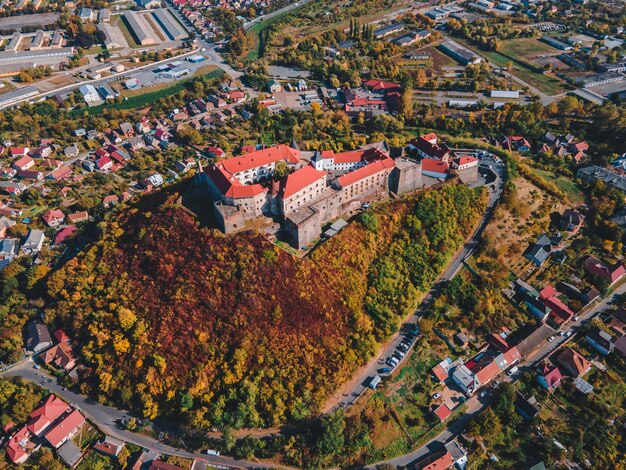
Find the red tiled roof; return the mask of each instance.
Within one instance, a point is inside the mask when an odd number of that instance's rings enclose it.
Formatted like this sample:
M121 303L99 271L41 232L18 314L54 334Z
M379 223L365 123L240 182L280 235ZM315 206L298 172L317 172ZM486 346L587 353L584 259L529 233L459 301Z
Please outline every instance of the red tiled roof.
M540 291L540 298L544 300L554 296L558 294L558 292L552 285L548 284Z
M442 368L440 364L437 364L436 366L432 368L432 372L434 376L439 380L437 381L444 382L448 377L448 373Z
M225 197L238 198L250 198L268 191L267 189L258 184L246 185L242 184L236 177L230 175L223 167L222 162L209 166L205 171L205 172L222 193Z
M59 209L55 209L49 211L42 216L42 218L48 225L52 222L57 219L64 219L65 217L64 213L60 210Z
M500 370L496 362L491 362L477 372L475 373L475 377L481 385L487 384L489 382L499 374Z
M96 161L96 164L98 168L102 168L106 165L111 163L111 159L107 156L103 156Z
M30 419L27 427L30 432L37 435L44 430L64 413L69 407L66 403L55 395L50 394L42 406L30 413Z
M553 389L557 387L558 387L562 378L562 375L558 367L556 367L543 376L548 385L549 389Z
M281 145L259 150L240 156L224 160L220 162L229 173L234 174L279 161L285 161L289 163L296 164L299 160L300 152L286 145L282 144Z
M622 263L611 266L603 262L592 256L589 256L584 263L585 269L595 276L606 279L612 283L616 282L619 279L626 273L626 269Z
M307 187L326 177L326 172L322 171L318 171L310 165L308 165L290 174L281 181L281 198L287 198L297 193Z
M59 180L64 178L70 175L71 173L71 168L68 166L62 166L51 172L50 176L56 180Z
M478 158L473 156L464 156L460 157L455 160L458 166L467 165L465 164L476 162L478 161Z
M8 455L10 460L15 463L19 462L22 458L28 454L25 449L30 443L30 434L27 428L25 427L17 432L12 436L7 444L6 449Z
M344 188L361 180L370 176L377 174L395 166L395 162L390 158L386 157L382 159L374 162L350 172L337 178L339 185Z
M445 421L451 414L452 412L449 407L445 404L443 404L434 410L434 414L439 418L441 422Z
M446 470L450 468L455 464L453 458L449 452L446 452L444 455L433 461L427 465L420 467L420 470Z
M382 80L370 79L362 84L366 87L371 88L374 90L383 90L396 89L401 88L399 84L391 82L383 81Z
M552 310L551 315L554 314L561 318L565 321L570 319L575 313L563 302L556 296L553 296L544 300L544 304Z
M578 377L586 373L591 367L590 363L582 356L578 353L570 348L566 348L558 355L557 360L567 371L576 377Z
M26 154L27 152L27 148L25 147L12 147L10 151L13 156L18 155Z
M24 168L30 164L34 164L34 160L29 156L24 156L14 162L13 166L20 169Z
M430 142L437 138L435 134L426 134L425 136L421 136L414 139L409 143L414 147L427 155L432 158L441 159L445 158L449 153L447 149L440 146L436 143Z
M67 226L62 229L58 232L56 233L54 241L56 245L64 243L70 236L74 234L77 230L76 226L72 225L71 226Z
M85 422L85 420L81 413L77 410L73 410L70 414L66 416L63 420L46 433L45 438L52 446L56 448L60 446L66 438Z
M439 173L447 173L450 167L449 163L439 160L435 160L427 158L421 159L422 171L427 171Z
M57 329L53 334L58 343L69 341L70 339L68 335L66 334L64 330L60 329Z

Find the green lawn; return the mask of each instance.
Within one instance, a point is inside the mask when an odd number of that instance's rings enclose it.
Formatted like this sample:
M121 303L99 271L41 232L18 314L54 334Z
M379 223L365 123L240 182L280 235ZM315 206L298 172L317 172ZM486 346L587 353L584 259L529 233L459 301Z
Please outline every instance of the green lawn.
M553 183L561 190L566 193L572 203L580 203L584 202L584 195L582 192L572 180L562 175L556 175L552 172L535 168L531 168L534 173L548 181Z
M544 75L541 70L537 68L523 58L524 50L527 54L532 46L530 42L521 43L519 51L516 47L514 43L521 40L512 40L513 44L507 44L501 47L500 51L492 51L478 50L478 52L500 67L505 68L509 62L513 62L514 68L511 72L514 75L543 92L550 95L556 95L572 89L569 85L557 77L552 75ZM455 41L463 44L473 50L477 50L477 47L463 39L454 37Z
M179 81L172 85L155 91L132 96L120 103L108 104L86 108L75 109L70 113L73 115L81 115L86 111L90 114L101 114L104 108L115 109L131 109L144 107L157 100L165 97L173 95L181 91L185 88L185 84L194 79L190 79ZM221 69L215 69L203 75L209 79L221 77L225 72Z
M540 41L536 38L521 38L503 41L502 42L499 51L506 55L526 58L530 56L539 55L551 55L559 52L558 50Z

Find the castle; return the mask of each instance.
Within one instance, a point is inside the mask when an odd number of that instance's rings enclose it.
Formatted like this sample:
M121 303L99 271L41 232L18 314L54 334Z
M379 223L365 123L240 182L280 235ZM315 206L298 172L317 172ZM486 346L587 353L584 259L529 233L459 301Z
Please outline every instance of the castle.
M262 149L212 164L198 176L209 192L218 226L225 233L231 233L242 228L246 222L267 217L279 218L293 246L299 249L306 247L320 236L323 225L330 220L360 208L364 202L385 198L392 194L398 195L422 188L421 165L411 159L390 157L389 150L385 143L370 145L357 150L339 153L331 151L301 152L293 142L291 146L281 145ZM290 172L280 180L275 181L276 168Z

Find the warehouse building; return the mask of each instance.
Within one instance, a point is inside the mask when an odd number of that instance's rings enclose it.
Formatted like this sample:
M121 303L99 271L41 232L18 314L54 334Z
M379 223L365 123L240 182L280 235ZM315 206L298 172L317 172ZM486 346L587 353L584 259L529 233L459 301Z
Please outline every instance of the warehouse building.
M463 48L450 41L443 41L440 46L443 51L448 55L458 61L464 65L475 64L480 63L482 60L478 55L468 49Z
M140 45L154 45L158 43L154 38L152 29L143 16L134 11L127 11L123 17L135 39Z
M6 107L16 103L22 100L39 94L39 90L33 86L27 86L0 95L0 108Z
M186 38L189 36L177 20L172 16L170 12L164 9L158 9L153 11L152 15L163 30L171 40L181 40Z
M577 85L581 86L583 88L587 88L613 83L619 82L624 80L624 76L618 73L612 72L605 72L607 73L596 74L589 76L581 77L576 80Z

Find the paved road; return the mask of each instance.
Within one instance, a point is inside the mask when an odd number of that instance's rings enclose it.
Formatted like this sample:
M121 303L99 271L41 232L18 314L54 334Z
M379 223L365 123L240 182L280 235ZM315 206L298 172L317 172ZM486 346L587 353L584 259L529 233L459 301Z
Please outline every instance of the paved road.
M409 326L418 324L419 318L426 313L432 301L437 298L446 283L456 275L463 263L476 249L480 241L481 236L493 213L503 190L503 167L501 163L497 163L491 160L480 162L483 167L489 166L497 177L493 185L495 190L490 190L489 203L486 211L470 239L465 244L436 283L426 295L417 309L404 324ZM352 388L347 393L343 393L343 401L339 401L337 393L328 401L332 403L332 408L326 408L322 411L329 411L333 409L344 408L350 406L356 402L366 390L370 380L376 375L386 376L391 373L378 373L379 369L388 367L385 360L393 354L404 338L402 329L393 337L388 346L369 362L367 366L360 369L360 373L350 382ZM410 356L410 349L395 369L401 366L404 360Z
M0 373L3 376L19 376L38 384L77 407L103 432L113 437L139 446L143 448L157 451L163 454L174 455L189 458L197 458L205 460L213 465L242 468L266 468L257 463L242 461L227 457L219 456L208 456L174 448L146 435L135 433L118 427L116 422L129 417L126 411L100 404L84 396L68 390L57 384L56 379L42 370L34 370L32 360L28 360L6 371Z
M258 17L244 24L243 26L246 31L248 30L256 24L265 21L294 9L302 6L311 1L312 0L299 0L287 6L273 12Z
M575 334L580 328L583 322L589 321L611 307L614 297L626 294L626 283L616 289L614 293L604 298L595 305L579 315L578 320L572 321L561 331L565 332L572 332L571 336L555 336L554 341L546 341L517 365L519 370L514 377L504 376L499 380L513 382L546 358L559 348L563 346L573 339ZM475 395L467 401L468 408L466 412L451 424L439 435L413 452L384 462L401 467L409 466L416 461L435 450L439 449L446 443L453 439L462 432L466 424L490 402L489 396L482 399ZM383 462L373 464L368 468L373 468Z

